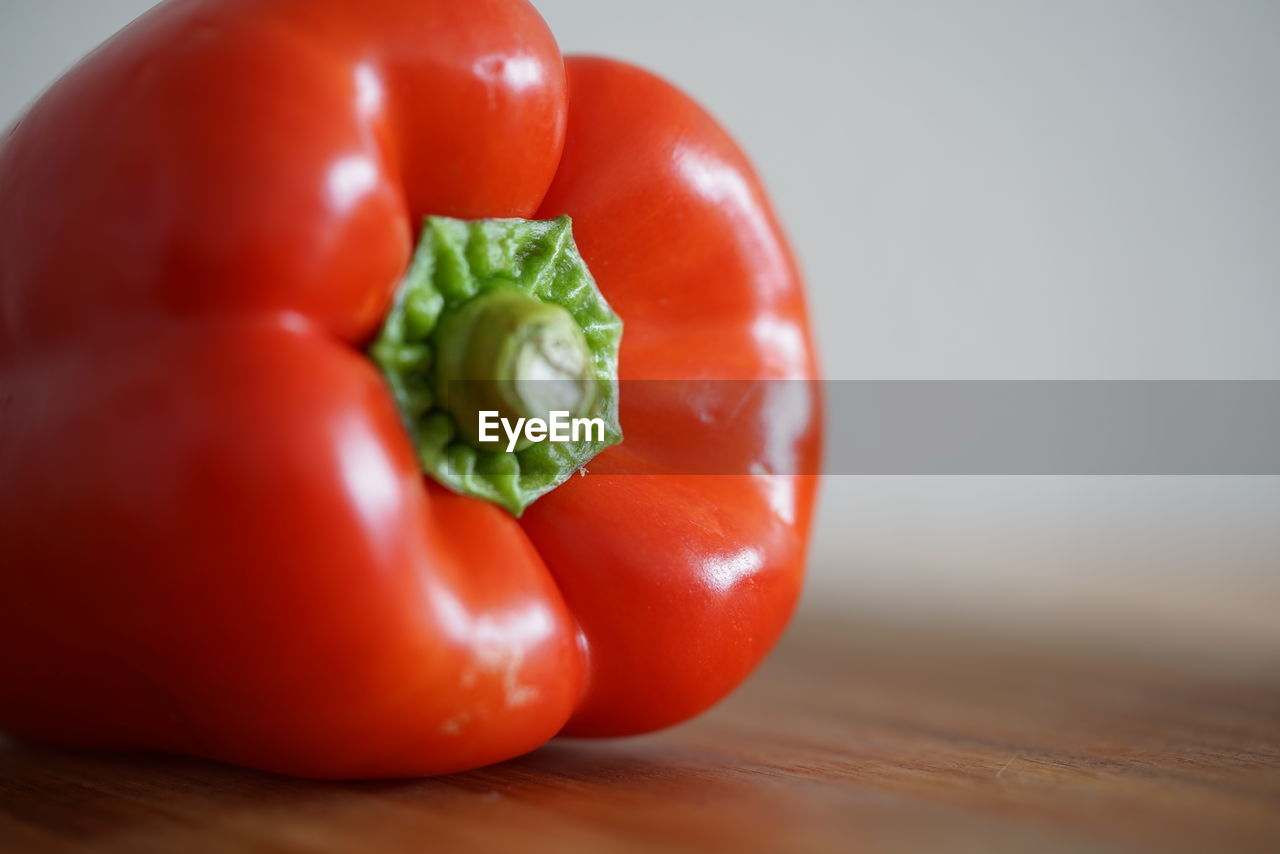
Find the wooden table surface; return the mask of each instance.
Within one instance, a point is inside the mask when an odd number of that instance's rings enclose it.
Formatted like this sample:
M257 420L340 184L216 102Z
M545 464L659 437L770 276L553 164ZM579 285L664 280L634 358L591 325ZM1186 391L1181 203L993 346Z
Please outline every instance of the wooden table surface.
M1280 852L1280 659L1266 651L1192 659L1125 647L1052 643L1017 636L993 637L968 631L892 626L859 619L827 620L805 616L759 674L732 699L694 723L654 736L609 743L562 742L502 766L443 779L335 784L299 781L191 760L80 754L30 746L0 745L0 847L7 851L213 852L622 851L1129 851Z

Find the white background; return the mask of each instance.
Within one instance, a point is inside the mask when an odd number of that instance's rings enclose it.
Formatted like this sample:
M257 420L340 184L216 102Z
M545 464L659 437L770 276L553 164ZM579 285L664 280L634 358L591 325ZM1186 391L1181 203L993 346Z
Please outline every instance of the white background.
M896 0L542 0L537 3L567 51L611 54L647 65L683 86L715 111L753 155L774 195L808 273L826 373L836 379L1280 379L1280 4L1266 0ZM872 478L836 477L826 484L810 599L918 613L951 612L991 620L1135 627L1200 643L1241 634L1280 639L1280 478ZM0 122L6 122L68 65L149 5L145 0L0 0Z

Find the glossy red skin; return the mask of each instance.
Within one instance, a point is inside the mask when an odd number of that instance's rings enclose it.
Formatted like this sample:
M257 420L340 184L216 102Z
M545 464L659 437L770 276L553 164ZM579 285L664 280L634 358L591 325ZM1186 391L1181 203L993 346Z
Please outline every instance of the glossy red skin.
M422 216L573 216L580 249L625 325L623 379L815 378L800 277L755 175L733 142L698 106L657 78L614 61L562 58L543 22L522 0L174 0L118 35L45 95L0 146L0 730L64 744L188 753L295 775L329 778L416 776L477 767L527 752L559 733L619 736L683 721L721 698L757 664L783 629L799 590L816 477L619 474L670 468L674 430L699 428L702 399L622 402L626 440L516 520L492 504L451 494L423 478L386 386L361 349L384 315ZM820 441L815 397L783 428L756 411L718 445L727 460L813 467ZM765 445L795 458L769 461Z

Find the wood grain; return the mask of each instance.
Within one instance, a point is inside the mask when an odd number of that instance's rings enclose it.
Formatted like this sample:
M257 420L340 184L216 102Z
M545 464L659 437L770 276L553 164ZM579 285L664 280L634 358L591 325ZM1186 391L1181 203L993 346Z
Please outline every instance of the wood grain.
M1274 650L1224 651L1194 659L1155 654L1142 645L1066 644L1023 635L1000 637L968 630L893 626L853 617L825 619L809 616L743 691L701 720L656 736L610 743L562 742L506 765L444 779L333 784L298 781L192 760L74 753L27 745L0 746L0 847L14 851L192 852L509 851L606 852L649 851L1189 851L1280 852L1280 672Z

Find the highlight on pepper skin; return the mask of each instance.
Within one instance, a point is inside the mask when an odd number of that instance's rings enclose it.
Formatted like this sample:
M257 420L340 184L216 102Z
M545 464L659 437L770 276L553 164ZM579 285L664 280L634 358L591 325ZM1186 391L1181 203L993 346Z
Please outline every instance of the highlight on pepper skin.
M787 624L801 586L817 483L821 404L803 280L764 189L742 150L702 106L654 73L614 59L564 55L535 8L521 0L167 0L110 39L38 98L0 143L0 588L0 732L63 746L186 754L297 776L337 779L425 776L472 769L528 753L558 735L620 737L687 721L729 694L762 661ZM682 430L706 430L708 403L697 395L627 394L630 383L685 381L805 382L811 390L780 420L761 401L747 401L715 452L732 475L705 477L673 466ZM542 442L560 416L593 429ZM522 424L508 443L495 443L482 424ZM768 467L780 452L796 463L785 471Z

